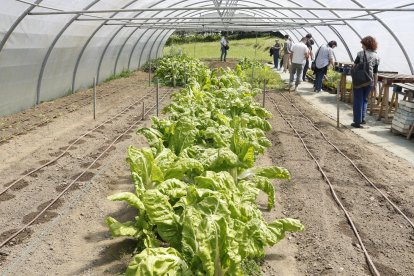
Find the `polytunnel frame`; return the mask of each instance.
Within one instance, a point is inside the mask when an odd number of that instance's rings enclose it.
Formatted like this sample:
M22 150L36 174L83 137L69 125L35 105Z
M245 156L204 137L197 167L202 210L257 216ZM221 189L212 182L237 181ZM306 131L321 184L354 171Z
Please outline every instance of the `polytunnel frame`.
M338 17L337 20L344 22L360 39L361 36L346 20L341 18L335 11L342 10L357 10L352 8L331 8L315 0L314 2L324 7L315 7L307 8L293 1L289 1L300 7L292 7L280 6L275 8L264 5L260 7L244 6L246 7L225 7L221 9L227 11L231 10L235 11L236 9L252 11L259 10L255 15L273 14L264 10L270 9L282 14L281 10L289 10L301 18L300 14L296 13L295 10L305 10L315 16L315 19L320 18L312 11L317 10L326 10ZM44 59L38 76L37 95L36 103L39 104L40 98L40 92L43 75L48 59L56 43L70 25L78 19L79 17L88 13L99 13L103 10L87 10L91 7L100 2L100 0L95 0L90 3L81 11L68 21L52 42ZM110 16L113 17L121 12L141 11L134 16L136 17L144 11L159 11L156 15L162 11L171 10L171 14L177 11L184 11L197 10L193 13L188 15L194 15L200 10L200 14L209 10L217 11L220 16L220 6L210 7L191 7L194 5L199 5L204 2L212 3L209 1L201 1L196 3L192 3L184 8L170 8L172 4L176 6L177 2L173 3L167 8L159 8L127 9L125 8L132 5L138 0L134 0L127 4L120 10L110 10L115 13ZM362 4L355 0L350 1L360 7L359 11L364 11L368 13L360 16L371 16L385 28L394 39L404 55L412 73L414 72L413 67L406 50L396 35L373 11L381 12L386 10L380 9L365 8ZM25 3L29 5L8 30L0 44L0 51L3 49L8 39L15 29L27 15L35 15L41 13L30 13L34 8L41 7L40 4L43 0L38 0L34 3ZM90 36L82 49L77 60L73 75L72 86L74 92L76 75L80 60L84 51L92 38L105 24L109 20L105 20ZM107 49L120 30L124 28L126 24L123 24L109 41L101 55L97 71L98 77L101 65ZM139 27L132 31L120 48L114 66L115 73L119 58L126 43L139 28ZM328 26L342 42L352 60L352 56L346 43L337 30L332 26ZM158 52L162 42L167 39L167 35L171 35L174 31L165 30L158 33L157 40L164 31L166 32L158 46ZM305 30L306 26L298 28L289 28L286 32L293 34L296 32L300 35L300 29ZM144 33L140 36L131 51L130 60L138 42L150 29L146 29ZM387 11L401 11L401 7L411 6L409 3L398 8L390 9L386 9ZM45 14L66 14L75 12L59 11ZM327 41L326 38L316 26L310 26L314 29ZM139 66L140 66L142 55L147 46L148 40L142 50L139 60ZM150 48L150 59L153 48L156 42L153 42ZM153 7L164 1L159 1L149 6ZM157 31L155 29L150 36L151 39ZM269 0L265 1L278 5L279 4ZM243 3L255 3L248 1L240 1ZM231 19L231 17L223 17L222 19ZM275 23L271 21L265 21L263 22ZM403 11L410 11L409 8ZM131 65L129 60L128 67ZM185 2L184 0L177 3Z

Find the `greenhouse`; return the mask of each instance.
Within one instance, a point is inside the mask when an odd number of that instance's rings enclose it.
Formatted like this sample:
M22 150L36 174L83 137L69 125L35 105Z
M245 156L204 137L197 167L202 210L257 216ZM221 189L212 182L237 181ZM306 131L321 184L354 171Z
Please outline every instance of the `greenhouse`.
M414 60L414 41L411 37L414 17L414 3L409 1L322 1L154 0L85 0L67 1L45 0L1 0L0 14L0 274L7 275L414 275Z

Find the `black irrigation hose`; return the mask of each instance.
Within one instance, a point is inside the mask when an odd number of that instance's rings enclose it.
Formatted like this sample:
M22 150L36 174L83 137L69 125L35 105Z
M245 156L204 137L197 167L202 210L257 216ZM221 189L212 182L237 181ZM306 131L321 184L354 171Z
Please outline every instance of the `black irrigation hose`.
M10 185L0 192L0 195L4 194L4 193L20 181L26 177L55 162L65 155L73 145L77 143L79 140L95 130L99 128L108 122L116 118L124 113L134 106L144 98L152 92L155 90L153 89L152 89L148 91L146 95L140 98L136 101L124 109L119 113L109 118L102 123L98 125L92 129L89 130L79 137L66 148L60 155L43 165L37 168L30 171L11 183Z
M12 235L10 236L4 241L0 244L0 249L15 237L22 232L40 217L47 210L58 200L59 200L66 191L72 187L74 183L76 183L78 179L90 169L99 159L101 157L108 151L110 147L114 145L121 137L127 133L134 127L139 123L141 122L143 118L141 118L134 123L125 131L116 138L111 143L93 162L80 174L53 200L30 221L19 230ZM155 104L147 110L148 111L143 114L146 115L155 107L156 107L156 104ZM169 93L166 93L160 100L160 102L166 97Z
M301 141L306 150L316 164L323 177L328 184L330 188L332 194L336 202L340 206L348 220L349 224L350 224L352 229L360 244L363 251L369 267L372 274L377 276L381 276L374 264L371 258L368 253L356 227L353 222L349 214L337 196L335 191L330 181L325 172L322 168L319 163L310 151L301 136L298 132L280 110L278 106L272 98L268 97L269 99L276 108L281 116L285 121L293 130Z
M336 149L338 153L339 153L349 161L352 165L368 183L382 195L394 208L397 212L401 214L408 223L414 228L414 224L401 210L395 203L388 198L386 194L385 194L367 177L351 159L341 151L338 147L328 140L324 133L318 128L315 125L311 120L311 119L304 114L288 99L282 94L282 95L286 100L290 102L293 107L299 112L300 112L302 116L308 120L312 125L323 137L330 145Z

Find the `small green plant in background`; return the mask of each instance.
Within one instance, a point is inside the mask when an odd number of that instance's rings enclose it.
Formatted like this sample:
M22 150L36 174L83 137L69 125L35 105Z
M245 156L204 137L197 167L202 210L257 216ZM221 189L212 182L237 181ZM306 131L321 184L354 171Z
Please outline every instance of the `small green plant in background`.
M118 74L115 74L111 76L106 79L105 79L104 83L109 82L113 80L122 78L126 78L131 76L133 72L129 70L125 69L127 70L124 70Z
M258 88L263 89L265 80L267 81L266 86L267 89L280 89L284 84L279 74L269 67L258 61L245 58L242 58L239 63L243 71L243 80L247 82L251 83L253 88Z

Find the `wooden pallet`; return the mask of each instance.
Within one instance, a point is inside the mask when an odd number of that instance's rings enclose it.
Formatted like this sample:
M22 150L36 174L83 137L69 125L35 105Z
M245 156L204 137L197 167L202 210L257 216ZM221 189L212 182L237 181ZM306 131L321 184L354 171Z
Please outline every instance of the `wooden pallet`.
M392 129L390 129L392 133L399 135L405 136L408 141L414 133L414 124L412 124L409 129L408 132L402 132L392 127L390 128Z

